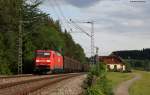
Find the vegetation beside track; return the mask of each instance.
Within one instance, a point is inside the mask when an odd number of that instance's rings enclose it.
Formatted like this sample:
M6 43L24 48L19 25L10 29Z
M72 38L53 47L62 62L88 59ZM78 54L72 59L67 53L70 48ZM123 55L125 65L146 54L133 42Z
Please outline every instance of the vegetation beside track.
M107 72L106 70L106 66L104 64L100 63L95 65L91 68L91 69L89 73L86 82L85 80L86 87L85 87L86 89L86 93L84 94L89 95L113 95L112 89L110 84L106 76Z
M129 91L130 95L150 95L150 72L142 71L135 71L133 72L137 73L141 75L141 79L135 82L131 87Z

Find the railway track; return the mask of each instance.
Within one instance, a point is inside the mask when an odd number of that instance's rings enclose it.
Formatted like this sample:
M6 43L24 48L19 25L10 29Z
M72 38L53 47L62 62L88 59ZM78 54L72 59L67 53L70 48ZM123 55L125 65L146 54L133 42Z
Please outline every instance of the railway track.
M0 76L0 79L5 79L13 78L26 77L34 76L31 74L24 74L22 75L14 75L4 76Z
M3 84L0 85L0 95L28 95L28 94L33 92L44 87L49 85L54 84L63 80L73 77L78 76L83 74L79 73L71 73L69 74L63 74L55 75L51 75L47 77L34 79L21 81L17 82L15 82Z

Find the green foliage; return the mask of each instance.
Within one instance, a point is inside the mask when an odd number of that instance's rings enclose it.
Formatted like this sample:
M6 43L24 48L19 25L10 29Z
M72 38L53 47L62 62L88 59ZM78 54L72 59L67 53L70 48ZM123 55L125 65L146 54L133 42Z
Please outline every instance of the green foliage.
M98 63L100 64L93 65L88 75L86 83L87 85L86 95L113 95L111 86L109 82L106 77L107 72L106 71L106 66L102 63Z
M143 60L150 59L150 48L145 48L147 49L139 50L129 50L119 51L115 51L111 54L114 55L119 56L124 59L130 59Z
M124 71L128 72L131 72L131 64L130 63L126 63L125 66L126 66L126 70Z
M93 85L95 86L92 86L88 88L87 89L87 95L106 95L104 94L103 94L101 90L98 85Z
M2 74L6 75L11 74L11 72L9 68L8 64L0 64L0 74Z
M19 34L18 36L20 20L21 21L22 21L23 44L23 72L26 73L31 73L33 68L33 64L32 59L34 55L33 51L37 49L50 49L55 50L57 51L61 49L63 54L64 55L75 59L83 63L86 63L86 59L85 56L84 51L80 45L74 42L74 41L71 36L67 31L63 31L60 24L58 20L56 21L49 17L49 15L40 11L37 7L42 3L38 0L34 0L36 1L31 4L26 3L26 0L0 0L0 51L0 66L3 67L3 65L6 69L0 70L8 72L7 69L11 72L13 73L17 73L17 69L18 49L18 40Z
M142 71L134 71L134 73L136 73L142 76L141 77L141 78L134 83L134 85L131 85L130 89L129 90L129 94L132 95L149 95L150 93L150 72Z
M92 75L94 75L98 77L104 77L105 76L107 72L106 67L107 66L103 64L105 63L98 63L100 64L93 65L91 68L89 73Z
M113 52L112 55L120 56L122 58L128 62L126 63L130 63L126 65L128 66L130 64L132 68L140 70L143 70L150 71L150 48L146 48L148 49L138 50L132 50L118 51Z
M135 69L142 70L150 71L150 60L139 60L129 59L131 60L125 60L127 64L128 62L128 65L131 65L129 66Z

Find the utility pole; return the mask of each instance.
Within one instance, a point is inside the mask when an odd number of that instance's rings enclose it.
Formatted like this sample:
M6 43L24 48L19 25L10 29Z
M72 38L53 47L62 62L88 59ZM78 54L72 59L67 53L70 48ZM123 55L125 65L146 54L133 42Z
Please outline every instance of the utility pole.
M94 46L95 48L94 41L94 21L87 21L89 22L84 22L82 23L87 23L91 24L91 61L90 59L91 62L89 63L94 64L94 53L95 55L94 50Z
M98 56L99 49L100 48L96 47L96 57L95 61L96 59L96 64L99 63L99 54Z
M91 22L84 22L87 23L91 24L91 64L94 64L94 46L95 48L94 43L94 21L89 21Z
M19 29L18 36L18 74L22 74L22 27L23 23L22 18L22 4L23 2L22 1L18 1L19 15L19 20L18 31Z
M19 42L18 45L19 43L18 48L18 74L22 74L22 21L20 19L19 24L19 29L18 40Z

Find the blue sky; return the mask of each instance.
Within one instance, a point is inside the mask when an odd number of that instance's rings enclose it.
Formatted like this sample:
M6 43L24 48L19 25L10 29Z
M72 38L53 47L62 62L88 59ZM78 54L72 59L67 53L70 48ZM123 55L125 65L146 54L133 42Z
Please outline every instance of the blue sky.
M47 13L52 17L55 19L59 19L61 22L63 28L67 28L67 30L72 30L71 36L72 34L73 38L73 39L83 47L87 56L90 56L90 38L83 33L78 33L79 31L70 24L68 22L70 18L76 22L92 21L91 20L95 21L94 27L95 35L95 46L99 47L99 54L102 55L108 55L113 51L120 50L124 50L148 48L150 47L150 11L149 13L150 7L150 1L146 0L145 1L147 2L130 2L130 0L44 0L43 4L39 7L41 10ZM89 24L77 23L82 28L90 34L91 28ZM135 0L138 1L140 0Z

